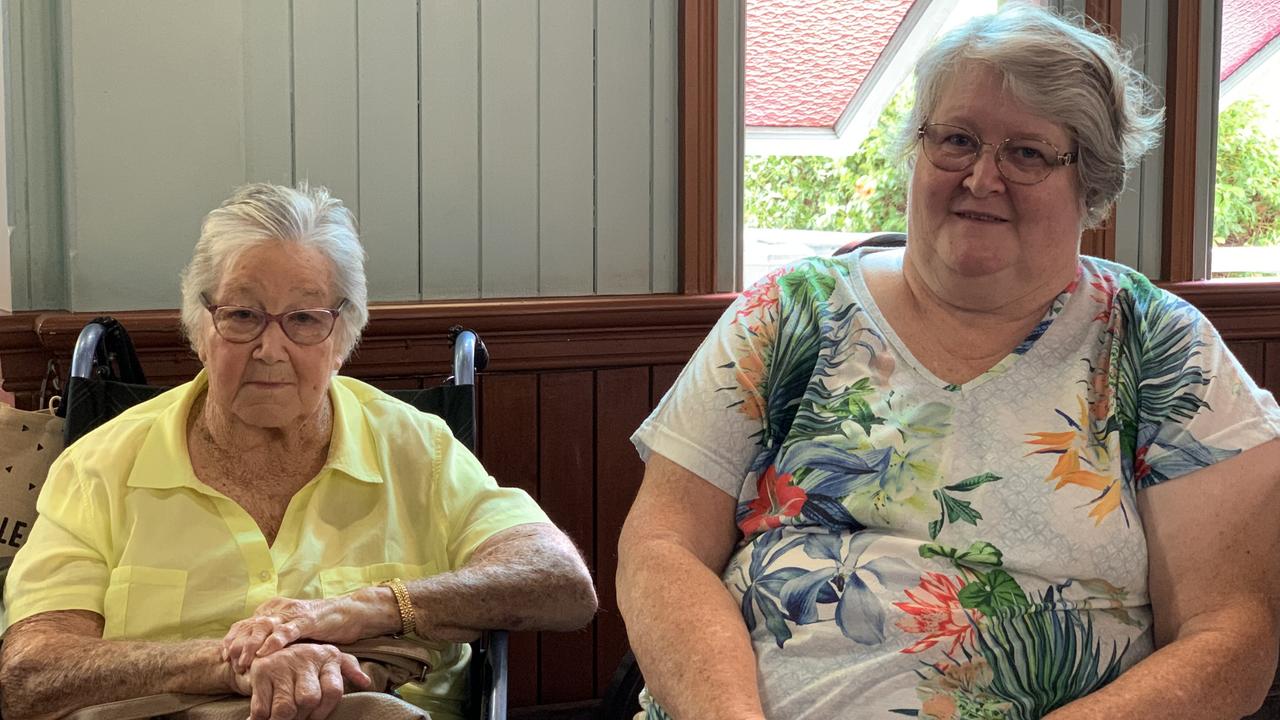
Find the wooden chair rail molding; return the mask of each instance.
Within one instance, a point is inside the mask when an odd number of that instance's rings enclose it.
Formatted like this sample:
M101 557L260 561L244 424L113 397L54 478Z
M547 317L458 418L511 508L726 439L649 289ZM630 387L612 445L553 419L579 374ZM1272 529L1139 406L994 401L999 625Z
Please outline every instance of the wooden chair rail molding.
M363 341L343 371L355 377L399 385L398 380L442 374L449 367L450 355L445 337L449 328L458 323L478 331L493 352L492 372L509 372L683 364L732 299L730 293L691 296L667 295L448 301L425 304L373 304ZM65 379L71 351L81 327L100 312L33 311L0 316L0 372L4 389L15 394L19 407L31 407L36 401L51 359L57 361L59 373ZM1161 283L1202 310L1229 342L1280 340L1280 283L1251 281ZM152 382L172 385L190 378L198 369L198 363L182 338L176 309L112 312L128 328Z
M374 304L360 345L342 372L391 387L398 380L442 374L449 367L451 355L446 338L449 327L459 324L478 331L494 356L489 372L507 372L683 364L733 297L728 293L696 296L663 295L451 301L426 304ZM71 352L81 327L103 312L32 311L0 316L0 372L4 389L15 394L19 407L31 407L36 401L51 358L58 363L59 374L65 379ZM151 383L175 384L190 378L200 366L182 337L177 310L109 312L129 329Z

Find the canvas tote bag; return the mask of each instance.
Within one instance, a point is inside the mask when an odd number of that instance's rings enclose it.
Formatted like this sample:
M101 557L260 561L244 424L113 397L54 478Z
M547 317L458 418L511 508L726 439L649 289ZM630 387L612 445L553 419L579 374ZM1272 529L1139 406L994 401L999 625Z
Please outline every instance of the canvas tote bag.
M63 419L55 416L51 410L39 411L24 411L0 402L0 587L7 574L14 556L29 535L36 518L36 501L50 466L63 447Z

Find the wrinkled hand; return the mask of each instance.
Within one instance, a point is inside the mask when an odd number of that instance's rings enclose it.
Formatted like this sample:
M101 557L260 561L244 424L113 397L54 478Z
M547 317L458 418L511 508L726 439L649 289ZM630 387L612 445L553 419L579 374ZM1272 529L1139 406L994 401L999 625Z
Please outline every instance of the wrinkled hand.
M330 715L345 692L344 680L349 681L354 688L362 690L369 687L371 680L361 669L356 658L330 645L301 643L257 659L247 673L235 673L234 680L237 691L250 697L250 720L322 720Z
M254 616L234 623L222 642L223 659L228 661L237 673L246 673L254 660L274 653L299 640L306 639L337 644L353 642L364 637L359 602L348 595L328 599L302 600L278 597L266 601L255 610Z

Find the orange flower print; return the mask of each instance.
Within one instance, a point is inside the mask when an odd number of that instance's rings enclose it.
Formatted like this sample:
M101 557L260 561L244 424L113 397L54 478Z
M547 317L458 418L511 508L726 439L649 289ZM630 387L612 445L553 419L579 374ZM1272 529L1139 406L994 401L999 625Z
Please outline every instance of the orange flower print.
M1118 291L1116 276L1104 273L1099 275L1098 279L1091 282L1090 285L1094 292L1091 297L1095 302L1103 307L1095 316L1093 320L1106 323L1112 314L1114 301Z
M793 268L785 266L771 271L742 293L742 302L735 314L735 320L753 315L758 311L775 307L779 303L778 279Z
M800 513L807 498L807 494L803 488L792 485L793 476L789 473L778 475L776 466L770 465L758 480L758 497L748 504L749 514L739 522L739 526L745 537L750 537L756 533L779 527L785 517L795 517Z
M1109 476L1098 472L1094 469L1105 470L1109 465L1109 458L1105 446L1089 441L1090 413L1083 397L1078 397L1079 411L1079 421L1072 420L1064 413L1060 413L1074 429L1060 432L1039 432L1027 433L1033 438L1025 441L1028 445L1041 446L1027 454L1059 454L1058 460L1044 481L1049 482L1056 481L1055 491L1071 485L1087 488L1099 493L1087 502L1092 507L1088 514L1098 526L1113 512L1121 507L1121 479L1117 476Z
M752 353L738 359L734 364L737 387L741 393L742 401L738 408L739 412L754 420L762 419L766 413L763 384L765 379L765 369L763 360L758 354Z
M907 613L907 617L899 618L894 624L906 633L925 635L902 653L919 653L949 639L951 643L947 653L954 653L961 643L972 636L974 630L970 618L976 620L982 616L977 611L964 609L958 599L958 594L964 583L963 579L950 577L941 573L929 572L923 575L918 589L904 591L911 602L894 602L895 606Z

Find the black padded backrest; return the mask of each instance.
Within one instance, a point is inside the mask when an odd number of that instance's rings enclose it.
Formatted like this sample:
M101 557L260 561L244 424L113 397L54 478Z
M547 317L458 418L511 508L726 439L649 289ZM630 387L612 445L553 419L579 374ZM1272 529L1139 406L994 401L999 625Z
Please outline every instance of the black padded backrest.
M856 240L846 244L832 253L833 257L846 254L860 247L901 247L906 245L907 237L905 233L897 232L886 232L860 240Z
M422 411L437 415L447 423L456 438L470 450L475 450L475 423L474 418L475 396L474 386L443 385L426 389L412 390L393 390L388 393Z
M141 385L98 379L73 377L69 379L63 406L65 410L64 441L68 446L74 441L133 406L157 396L169 388L147 385Z

